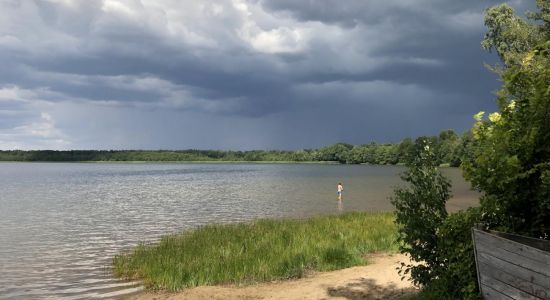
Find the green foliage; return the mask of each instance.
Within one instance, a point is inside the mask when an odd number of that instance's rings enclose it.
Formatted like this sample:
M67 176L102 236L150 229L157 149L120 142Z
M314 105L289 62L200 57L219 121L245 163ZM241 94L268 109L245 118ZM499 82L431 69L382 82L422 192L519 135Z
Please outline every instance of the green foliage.
M403 264L400 273L405 274L410 272L412 281L423 287L422 293L413 299L477 299L478 290L476 277L473 247L471 237L471 227L481 219L480 208L472 208L448 216L444 205L450 197L450 183L440 172L434 162L435 153L430 148L431 141L426 139L419 139L414 146L417 154L411 158L408 164L408 170L401 178L410 185L405 188L396 188L392 202L396 209L396 222L398 226L398 238L401 243L400 251L409 255L414 263L409 265Z
M336 143L338 144L331 145L320 149L316 152L315 156L315 160L322 161L337 161L341 163L347 163L350 153L350 151L353 147L353 145L342 143Z
M410 300L469 299L479 299L474 252L471 234L471 228L481 219L481 212L480 208L469 208L468 210L459 212L452 214L444 221L437 234L439 255L444 258L442 272L428 284L424 286L420 293L409 298Z
M438 232L447 216L445 204L450 197L450 182L439 171L435 162L435 154L431 148L432 144L428 139L418 139L414 145L415 153L407 164L408 170L402 175L402 179L410 185L403 188L396 188L392 203L396 209L396 222L398 226L398 238L401 243L400 251L409 255L414 263L410 265L404 265L401 271L405 274L410 272L412 280L415 284L426 285L443 273L444 259L438 251Z
M485 17L485 24L488 29L484 39L481 43L483 48L490 51L494 49L506 66L517 64L520 62L520 56L534 46L540 38L540 33L536 25L528 23L521 18L516 16L513 9L508 4L501 4L487 9Z
M37 151L22 151L18 150L10 151L0 151L0 161L156 161L160 162L181 161L295 161L299 162L304 161L313 161L313 154L311 150L285 151L272 150L268 151L260 150L244 151L192 150L179 150L175 151L163 150L150 151L142 150L82 150L60 151L43 150Z
M465 211L461 211L451 215L444 221L438 232L438 250L439 256L444 258L443 272L427 287L433 293L442 296L438 299L448 298L449 299L478 299L478 291L474 253L472 238L471 233L471 229L481 218L481 212L479 208L471 208Z
M439 138L437 142L437 155L440 163L447 163L451 166L455 167L459 166L461 161L460 154L457 149L460 147L462 142L459 136L452 130L445 130L440 133Z
M434 276L413 299L474 299L479 298L470 229L474 223L482 221L490 228L538 237L547 238L550 225L550 27L550 3L546 0L537 0L538 12L529 14L530 18L539 22L529 22L514 15L513 10L505 4L488 9L485 20L488 30L482 45L487 50L496 50L505 66L498 71L503 80L503 86L498 93L499 112L490 114L485 120L483 111L475 115L476 122L470 132L462 138L462 146L457 148L463 160L462 165L466 179L484 195L480 198L481 206L449 216L438 228L434 256L440 258L441 264L430 269Z
M550 1L546 0L536 0L537 6L539 10L538 12L534 12L528 13L528 17L538 22L539 25L538 29L541 34L541 40L546 40L546 41L550 40Z
M466 179L470 181L475 189L484 192L480 202L484 213L484 221L492 228L538 237L548 238L550 227L550 41L546 40L550 34L548 31L549 7L548 3L539 1L541 12L531 15L546 23L520 25L529 27L536 35L529 36L529 43L520 40L522 47L503 48L503 57L506 67L502 72L503 86L498 93L499 112L491 114L484 120L480 113L472 130L473 140L470 147L469 156L465 156L463 167ZM502 27L494 39L515 39L517 28ZM509 10L504 17L510 19ZM514 57L512 64L507 57Z
M378 251L397 251L396 230L392 213L350 213L338 216L325 216L302 220L259 220L249 223L204 226L194 230L164 237L159 243L139 246L129 253L116 256L113 261L115 274L121 277L144 280L147 287L156 289L178 290L185 287L226 283L248 283L263 282L278 279L303 277L310 270L333 270L367 263L364 257L367 253Z
M403 164L413 152L411 138L405 138L402 142L395 144L379 144L374 142L363 145L353 145L342 143L331 145L315 150L308 149L293 151L265 150L236 151L200 150L179 150L175 151L163 150L152 151L138 150L82 150L60 151L43 150L35 151L0 151L0 161L134 161L153 162L220 161L283 162L305 162L328 161L351 164ZM461 162L458 149L462 147L462 140L451 130L443 130L439 136L427 137L433 141L434 150L437 154L436 159L438 164L448 164L452 166L459 166Z

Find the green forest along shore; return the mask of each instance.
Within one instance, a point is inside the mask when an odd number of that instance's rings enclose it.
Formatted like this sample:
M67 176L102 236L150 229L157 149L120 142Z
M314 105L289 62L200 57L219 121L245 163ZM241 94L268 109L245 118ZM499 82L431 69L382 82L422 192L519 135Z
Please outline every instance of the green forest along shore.
M280 162L284 163L301 162L334 162L352 164L375 164L386 165L404 164L413 151L414 140L407 138L398 143L391 143L381 144L373 142L368 144L358 145L339 143L331 145L318 149L306 149L293 151L287 150L261 150L239 151L201 150L190 149L186 150L68 150L64 151L46 150L33 150L29 151L17 150L0 151L0 161L48 161L71 162L209 162ZM428 139L434 147L438 164L450 166L460 166L461 158L471 140L471 134L467 133L460 137L452 130L444 130L438 136L422 137L417 139Z

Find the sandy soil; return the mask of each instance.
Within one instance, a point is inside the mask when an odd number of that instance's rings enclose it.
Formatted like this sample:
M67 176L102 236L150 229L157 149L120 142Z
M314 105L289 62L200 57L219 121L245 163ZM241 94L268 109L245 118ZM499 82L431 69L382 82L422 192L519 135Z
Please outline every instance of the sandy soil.
M369 257L369 265L328 272L322 272L314 273L303 279L265 283L249 286L205 286L185 290L179 293L144 293L131 296L125 299L138 300L169 300L192 299L306 299L398 299L407 294L413 293L417 290L407 281L401 281L396 269L400 262L409 262L408 257L399 254L393 255L381 254Z

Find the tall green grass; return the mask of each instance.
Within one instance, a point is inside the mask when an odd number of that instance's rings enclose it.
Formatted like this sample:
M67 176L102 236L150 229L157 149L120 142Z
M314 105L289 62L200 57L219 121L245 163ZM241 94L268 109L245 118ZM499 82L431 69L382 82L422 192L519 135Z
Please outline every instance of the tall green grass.
M174 291L187 287L225 283L233 283L240 284L301 277L308 271L316 270L320 271L331 270L366 264L365 254L377 251L396 251L398 247L395 239L396 231L393 213L359 213L355 212L336 216L324 216L301 220L286 219L280 220L263 219L247 223L216 225L210 225L175 235L164 236L158 244L137 246L132 252L119 255L114 258L114 269L116 276L143 280L146 286L153 289L165 289Z

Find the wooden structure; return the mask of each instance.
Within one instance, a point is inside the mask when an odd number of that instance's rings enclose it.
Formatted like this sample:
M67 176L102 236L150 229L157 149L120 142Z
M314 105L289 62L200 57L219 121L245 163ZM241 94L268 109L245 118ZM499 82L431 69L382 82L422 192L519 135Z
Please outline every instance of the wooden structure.
M550 241L543 240L493 231L486 231L474 227L472 230L478 279L480 290L484 299L545 299L550 300Z

